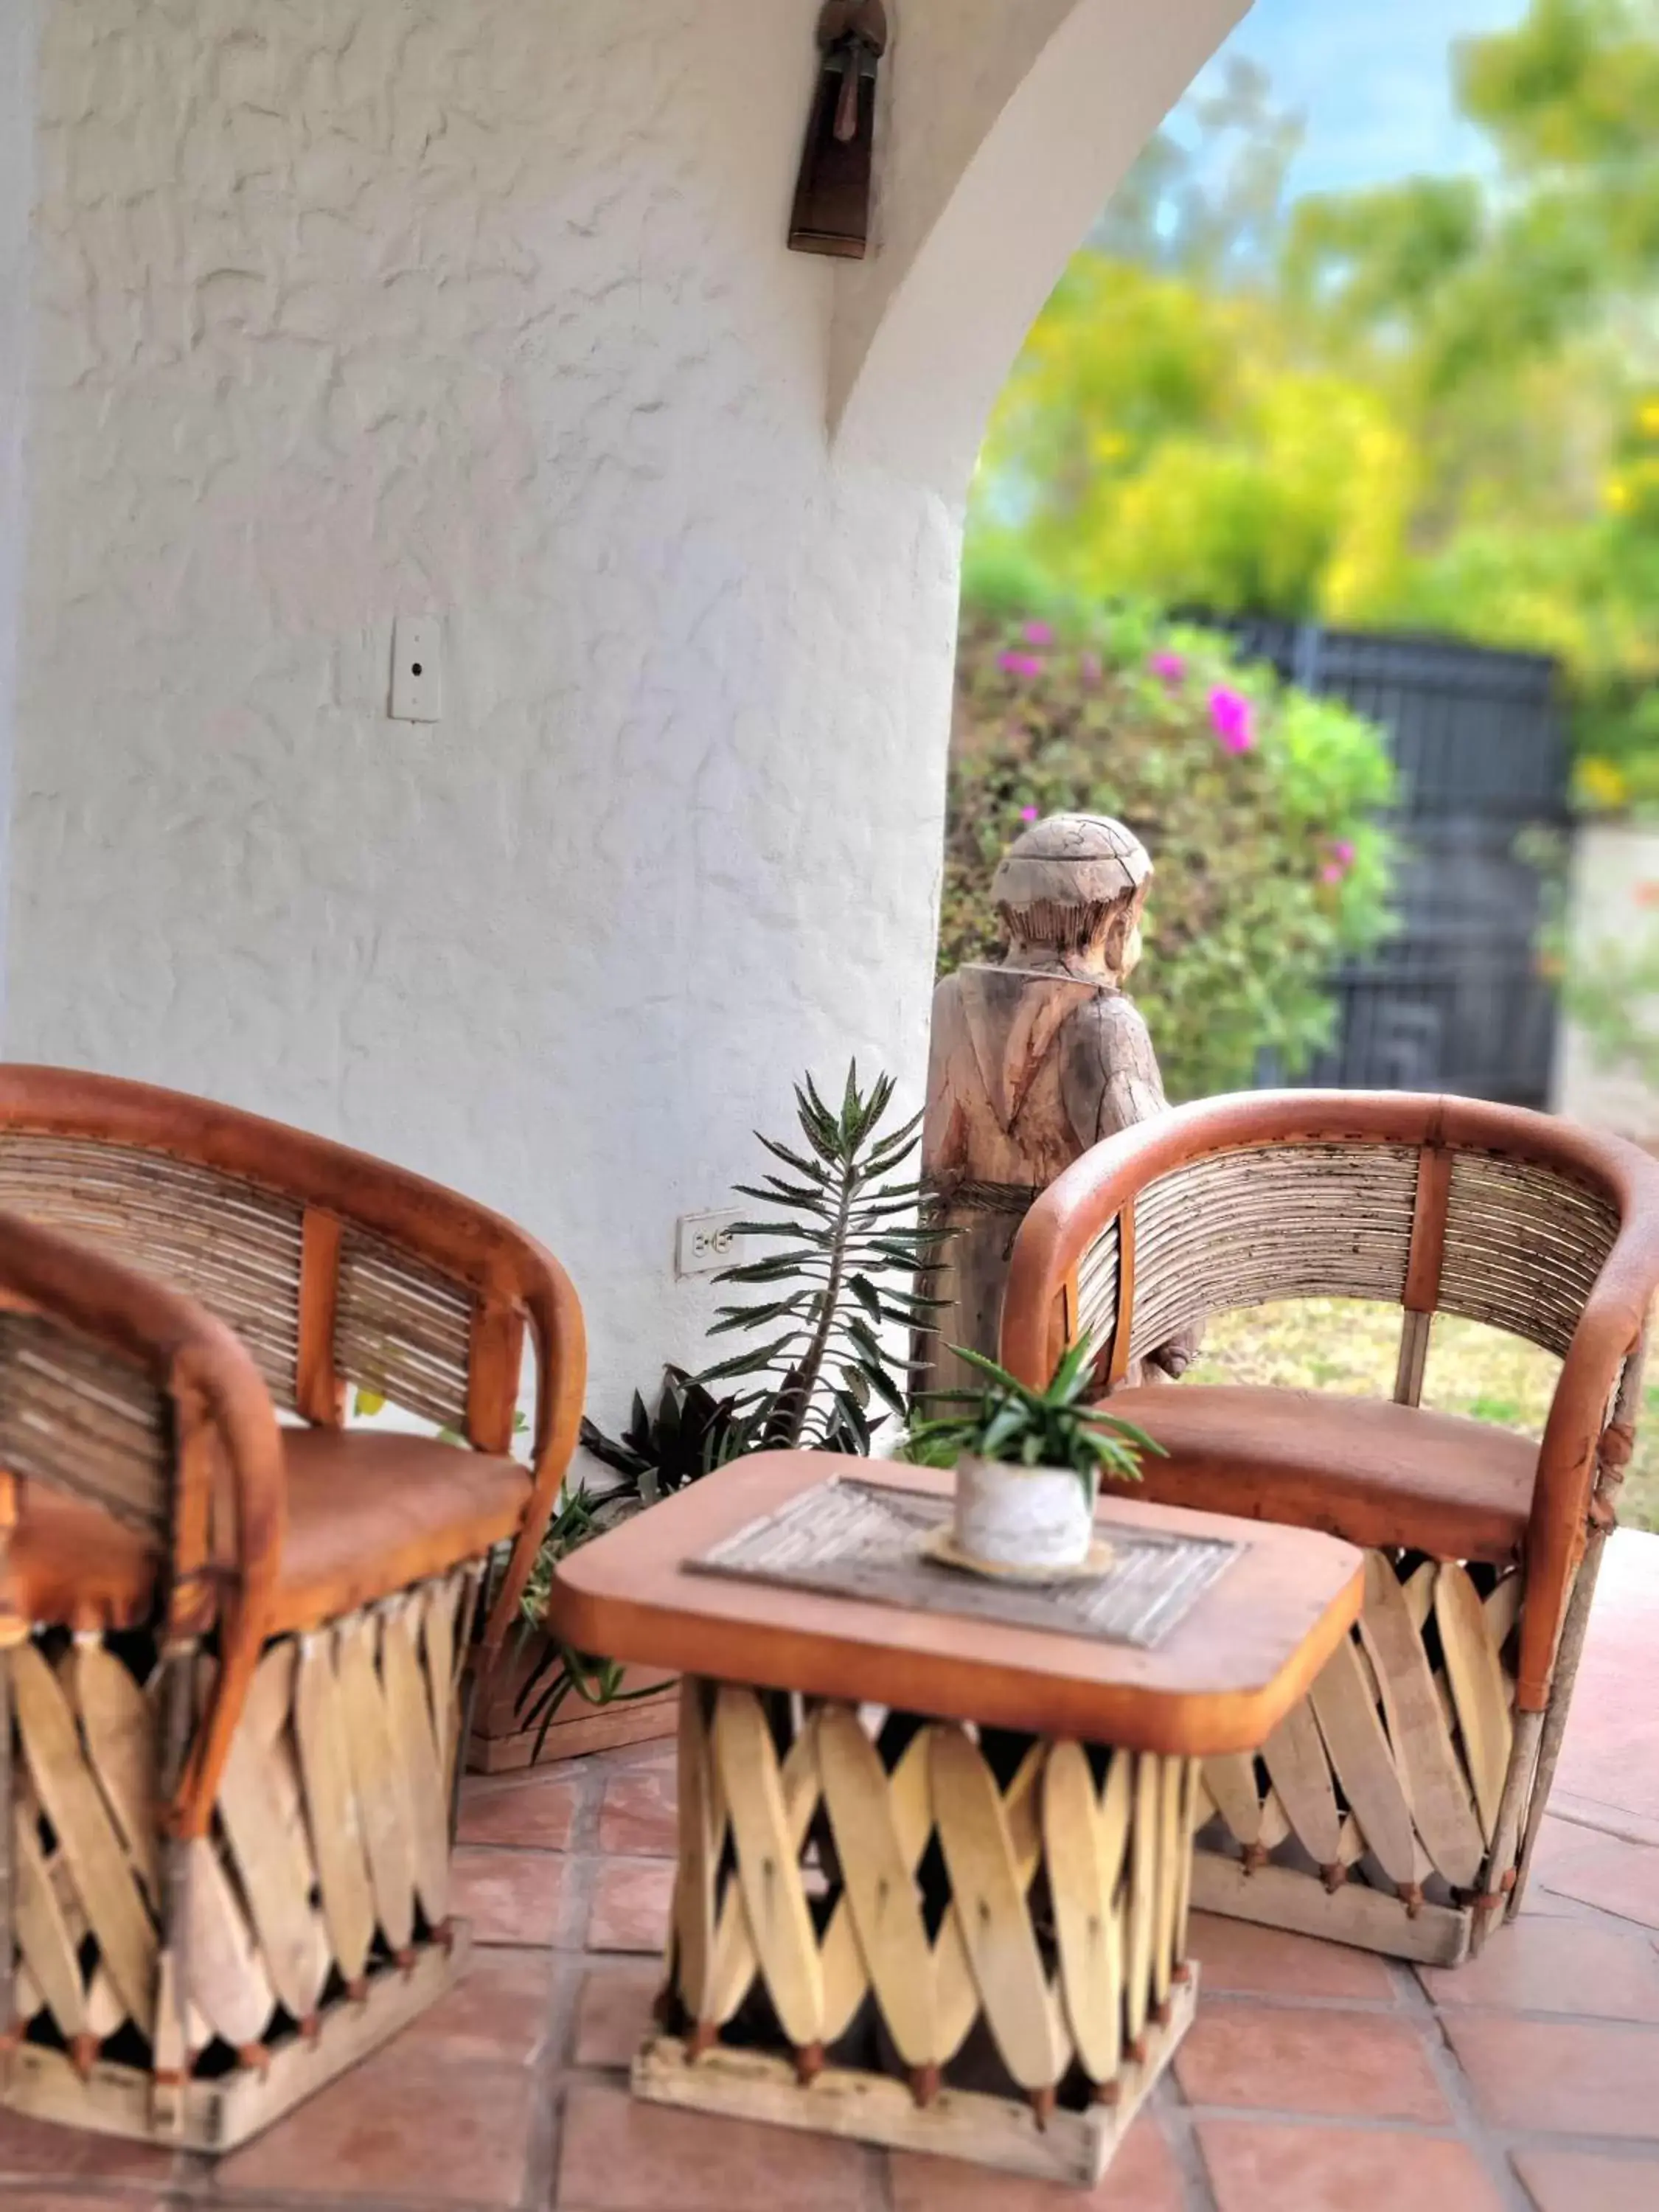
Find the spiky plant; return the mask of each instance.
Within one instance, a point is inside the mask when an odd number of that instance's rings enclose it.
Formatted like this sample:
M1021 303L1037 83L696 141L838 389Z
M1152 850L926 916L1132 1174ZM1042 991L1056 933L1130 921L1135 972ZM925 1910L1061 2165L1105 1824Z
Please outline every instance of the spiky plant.
M781 1247L770 1255L723 1270L717 1282L782 1294L720 1308L709 1334L739 1334L763 1340L700 1374L700 1384L737 1384L732 1401L741 1450L787 1447L867 1455L874 1427L890 1413L906 1418L908 1359L897 1358L881 1332L925 1328L938 1304L917 1286L927 1281L939 1233L917 1221L921 1183L899 1173L917 1149L921 1115L882 1133L896 1085L884 1073L862 1091L851 1064L838 1111L825 1103L810 1077L794 1091L804 1149L797 1150L757 1133L758 1142L788 1174L766 1173L761 1183L736 1188L765 1211L735 1225L733 1234Z
M1098 1386L1089 1343L1079 1340L1065 1352L1047 1388L1037 1391L1020 1383L1006 1369L968 1347L955 1346L956 1354L987 1377L981 1389L929 1394L939 1401L958 1403L960 1412L919 1423L911 1430L908 1455L924 1464L951 1467L963 1452L1020 1469L1071 1470L1091 1498L1102 1476L1129 1480L1141 1479L1140 1455L1146 1450L1164 1456L1164 1448L1135 1424L1114 1415L1096 1402Z

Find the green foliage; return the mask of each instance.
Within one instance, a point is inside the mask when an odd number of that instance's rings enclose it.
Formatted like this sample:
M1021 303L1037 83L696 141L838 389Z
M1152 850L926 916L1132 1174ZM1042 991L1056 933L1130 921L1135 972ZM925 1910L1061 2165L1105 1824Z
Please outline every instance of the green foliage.
M1091 1402L1098 1389L1090 1346L1082 1340L1066 1350L1045 1390L1026 1388L995 1362L966 1347L954 1347L958 1356L987 1376L982 1389L929 1395L960 1405L962 1411L916 1424L908 1442L910 1458L926 1465L949 1466L964 1453L1009 1466L1073 1471L1091 1498L1103 1473L1121 1480L1139 1480L1139 1454L1146 1449L1163 1456L1163 1449L1138 1427Z
M885 1074L863 1092L850 1066L838 1109L826 1105L809 1078L795 1090L803 1151L761 1137L762 1147L788 1172L736 1188L763 1209L760 1217L737 1224L732 1233L781 1246L772 1256L722 1271L716 1281L771 1292L764 1299L723 1307L709 1334L735 1333L760 1340L703 1371L698 1382L738 1383L732 1405L733 1449L798 1449L868 1454L874 1426L890 1412L902 1419L907 1409L902 1373L881 1331L925 1327L933 1304L915 1286L937 1235L916 1223L920 1182L900 1174L919 1145L920 1115L883 1134L895 1085Z
M635 1392L629 1422L618 1440L608 1437L584 1417L580 1438L590 1455L627 1478L627 1493L648 1504L678 1490L736 1455L742 1445L731 1398L720 1400L680 1368L666 1366L655 1411L648 1410L641 1393Z
M957 731L951 758L940 953L942 968L1001 954L987 887L997 859L1029 817L1075 808L1122 818L1148 846L1157 870L1143 927L1146 957L1131 987L1149 1024L1170 1094L1177 1100L1249 1085L1264 1049L1297 1073L1329 1036L1334 1016L1326 980L1337 960L1368 951L1387 929L1391 846L1375 818L1392 796L1392 772L1380 734L1344 708L1279 685L1268 671L1241 668L1213 634L1164 625L1132 611L1090 620L1060 602L1024 623L982 608L1010 572L993 570L989 586L970 573L959 662ZM1250 745L1231 751L1218 726L1217 695L1245 702Z
M935 1304L921 1292L939 1237L916 1222L921 1185L900 1173L917 1149L921 1116L884 1130L895 1085L884 1074L863 1091L851 1065L838 1108L827 1106L809 1075L795 1090L801 1151L762 1136L757 1140L787 1175L766 1172L758 1184L737 1187L764 1215L737 1224L736 1232L782 1247L767 1258L722 1271L716 1281L769 1292L762 1300L721 1307L709 1334L735 1334L763 1340L695 1376L668 1366L653 1412L636 1391L628 1427L614 1440L584 1419L582 1444L625 1480L597 1507L583 1486L566 1493L545 1538L525 1597L523 1635L537 1634L557 1561L613 1522L750 1451L793 1448L866 1455L885 1414L906 1415L905 1369L881 1333L925 1327ZM571 1695L596 1705L650 1692L623 1692L621 1668L544 1638L517 1701L526 1726L539 1725L536 1755L554 1718Z
M1453 70L1464 112L1491 135L1502 167L1492 179L1426 176L1378 189L1283 202L1283 172L1296 135L1258 76L1237 75L1218 100L1188 104L1196 143L1160 134L1037 319L991 424L969 520L975 562L1024 563L1052 590L1095 601L1116 595L1382 628L1436 629L1485 643L1553 652L1571 677L1586 804L1659 805L1659 0L1536 0L1515 30L1457 47Z

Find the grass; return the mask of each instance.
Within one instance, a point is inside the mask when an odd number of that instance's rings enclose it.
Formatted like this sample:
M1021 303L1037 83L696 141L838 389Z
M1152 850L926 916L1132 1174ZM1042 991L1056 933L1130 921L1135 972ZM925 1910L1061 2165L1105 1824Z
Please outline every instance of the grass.
M1401 1322L1399 1309L1339 1299L1288 1302L1220 1317L1208 1325L1192 1380L1308 1388L1387 1398L1393 1393ZM1442 1314L1434 1321L1422 1403L1535 1437L1540 1435L1560 1365L1553 1355L1482 1325ZM1659 1384L1644 1389L1643 1419L1620 1504L1620 1520L1626 1525L1659 1531Z

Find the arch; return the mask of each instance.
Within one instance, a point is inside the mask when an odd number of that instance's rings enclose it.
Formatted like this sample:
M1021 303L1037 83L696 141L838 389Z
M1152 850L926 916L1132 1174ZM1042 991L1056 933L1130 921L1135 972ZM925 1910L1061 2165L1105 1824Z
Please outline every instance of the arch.
M1164 116L1246 10L1245 0L1033 0L976 31L962 21L975 8L927 9L913 0L902 20L890 143L898 164L879 210L882 251L867 265L843 270L831 347L830 428L839 451L959 498L965 490L994 398L1035 316L1092 220ZM945 107L975 135L960 152L946 144Z

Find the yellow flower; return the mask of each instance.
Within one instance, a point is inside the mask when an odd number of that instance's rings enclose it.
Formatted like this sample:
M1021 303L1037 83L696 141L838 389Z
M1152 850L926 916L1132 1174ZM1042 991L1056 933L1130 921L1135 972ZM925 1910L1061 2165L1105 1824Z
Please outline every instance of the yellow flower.
M1116 430L1105 430L1097 434L1093 441L1093 449L1096 458L1109 464L1120 460L1129 452L1129 441L1124 434Z
M1659 438L1659 397L1644 401L1638 410L1637 421L1639 430L1646 437Z
M1616 810L1626 805L1629 794L1627 779L1616 763L1597 757L1589 757L1579 763L1577 779L1583 796L1594 806L1608 810Z
M1616 514L1628 514L1634 503L1634 496L1632 486L1624 477L1616 476L1607 478L1603 487L1604 503L1609 510Z

